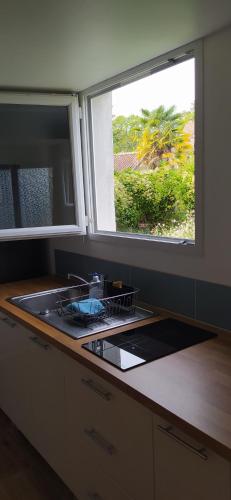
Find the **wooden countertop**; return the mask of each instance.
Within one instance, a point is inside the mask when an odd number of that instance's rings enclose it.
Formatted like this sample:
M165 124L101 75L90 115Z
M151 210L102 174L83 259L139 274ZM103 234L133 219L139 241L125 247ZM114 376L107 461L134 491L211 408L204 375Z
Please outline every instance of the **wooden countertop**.
M0 308L74 358L85 365L141 403L173 424L177 425L183 430L189 433L195 438L221 455L231 460L231 332L219 330L208 326L209 329L219 334L216 338L194 346L139 367L127 372L123 372L85 350L81 348L81 344L86 342L86 338L77 340L72 339L66 335L6 301L7 297L29 293L63 286L64 282L56 278L47 277L37 279L5 284L0 286ZM107 331L107 335L134 328L134 323L125 327ZM105 336L105 332L91 336L91 340ZM143 325L160 319L160 317L142 321ZM184 319L186 322L201 326L201 324ZM165 312L164 317L171 316ZM179 319L183 318L175 315Z

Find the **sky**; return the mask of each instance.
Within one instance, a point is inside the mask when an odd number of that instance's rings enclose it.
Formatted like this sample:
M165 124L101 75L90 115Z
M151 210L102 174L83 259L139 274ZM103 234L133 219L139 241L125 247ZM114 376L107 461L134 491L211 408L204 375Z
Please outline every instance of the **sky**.
M141 108L152 110L163 104L165 107L176 106L176 110L180 112L190 110L195 98L194 58L181 63L142 79L112 91L112 112L113 116L123 115L127 116L131 114L140 114Z

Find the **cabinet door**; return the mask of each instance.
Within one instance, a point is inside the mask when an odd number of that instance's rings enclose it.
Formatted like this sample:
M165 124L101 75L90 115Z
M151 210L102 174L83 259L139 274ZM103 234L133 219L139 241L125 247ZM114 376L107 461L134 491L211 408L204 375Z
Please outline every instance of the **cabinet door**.
M64 374L62 353L41 338L36 336L34 339L34 347L33 354L31 358L31 378L33 389L31 397L32 413L32 425L31 442L57 473L63 477L63 468L65 461L65 436L66 432L65 417L66 413L65 408L64 378Z
M157 418L155 421L154 440L155 460L155 478L156 500L230 500L231 496L230 487L230 463L216 454L202 446L180 431L162 420Z
M63 469L65 461L65 404L63 359L64 355L30 330L25 328L4 314L0 313L0 405L3 410L60 476L63 477Z
M33 350L33 345L30 338L31 332L4 314L0 312L0 405L2 409L22 432L30 439L31 431L31 396L31 354Z
M74 486L70 483L70 488L79 500L134 500L124 492L116 482L112 480L109 476L105 474L96 462L94 462L84 448L81 448L81 453L75 462L75 468L77 479L75 479ZM144 495L142 499L146 500Z
M152 414L142 406L103 379L73 360L68 359L67 374L67 403L68 429L70 442L69 451L69 468L70 480L75 488L78 484L78 473L82 473L76 469L76 462L83 452L87 455L92 464L97 464L106 475L119 484L122 489L135 500L143 499L148 500L153 500L153 460L152 437Z

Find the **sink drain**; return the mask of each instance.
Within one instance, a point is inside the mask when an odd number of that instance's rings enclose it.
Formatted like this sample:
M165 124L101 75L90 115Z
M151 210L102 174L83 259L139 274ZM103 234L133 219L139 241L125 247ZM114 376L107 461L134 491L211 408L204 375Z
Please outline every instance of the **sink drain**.
M40 315L48 315L50 311L48 310L50 309L45 309L44 311L40 311L39 314Z

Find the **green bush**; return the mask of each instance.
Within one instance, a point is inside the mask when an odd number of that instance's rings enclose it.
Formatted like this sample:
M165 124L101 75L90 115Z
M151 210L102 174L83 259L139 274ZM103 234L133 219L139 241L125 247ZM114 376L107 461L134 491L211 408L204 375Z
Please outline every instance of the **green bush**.
M115 172L115 194L116 212L117 230L122 231L154 233L156 229L163 225L166 229L179 226L183 222L189 217L193 215L194 207L194 167L192 161L175 169L170 168L163 163L158 169L146 171L135 171L129 168L119 172Z

